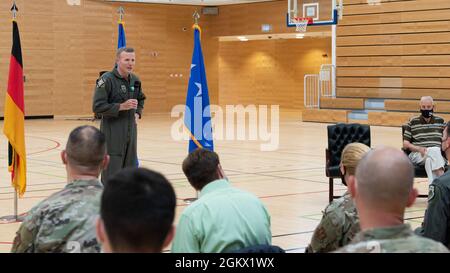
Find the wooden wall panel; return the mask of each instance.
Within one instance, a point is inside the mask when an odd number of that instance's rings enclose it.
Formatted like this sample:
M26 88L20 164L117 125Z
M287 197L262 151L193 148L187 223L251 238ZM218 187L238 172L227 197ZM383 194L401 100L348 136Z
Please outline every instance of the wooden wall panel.
M367 25L345 26L345 28L338 28L338 33L336 34L342 37L346 36L367 35L394 34L403 33L401 34L412 33L420 33L425 32L429 33L438 32L446 32L450 31L450 20L448 21L419 22L399 23L391 24L387 25L385 24Z
M345 14L350 15L378 14L380 13L399 12L419 11L426 10L433 10L446 9L450 8L450 2L446 0L395 0L393 1L389 0L384 0L380 1L380 5L368 5L366 1L360 1L355 4L350 4L350 1L344 0L345 10Z
M65 0L50 0L34 1L16 0L20 10L18 20L21 33L24 62L26 115L90 116L92 96L99 71L110 70L114 63L114 55L117 44L117 9L120 4L125 8L125 30L128 45L136 49L137 57L136 72L141 78L144 90L148 98L144 112L169 112L173 106L184 103L189 76L193 45L192 14L199 6L117 3L95 0L82 0L80 6L69 6ZM241 48L242 44L224 52L217 36L232 35L261 34L261 23L273 24L272 33L294 32L296 28L287 28L285 20L287 5L285 0L264 3L220 6L218 16L203 16L200 20L202 28L202 46L205 60L211 103L219 104L219 89L224 102L246 101L253 104L260 102L271 104L274 98L282 105L289 107L301 107L303 96L303 76L305 72L317 73L321 63L331 63L330 42L306 39L300 40L261 42L265 46L272 43L259 55L256 67L238 61L239 57L229 57L239 51L238 56L250 56L258 47ZM0 1L0 59L0 82L4 83L0 90L5 90L6 86L11 45L10 1ZM232 59L245 66L243 70L235 66L224 68L223 64ZM325 7L331 3L327 0L321 0L321 13L330 12ZM4 92L0 92L0 116L3 116ZM311 27L309 31L329 31L330 27ZM252 74L251 80L243 78L239 71ZM319 43L319 51L305 53ZM233 90L240 100L234 100L229 90ZM330 58L322 61L322 53L327 53ZM246 94L248 89L256 93ZM312 42L307 47L303 44ZM242 87L249 87L242 92Z
M368 115L368 124L370 125L391 126L400 126L408 122L412 117L417 116L417 113L413 113L391 112L369 112Z
M361 69L357 67L341 67L337 72L337 77L415 77L419 78L424 77L450 77L450 67L441 67L437 66L435 67L430 67L421 70L416 67L374 67L370 69Z
M304 74L316 74L320 69L320 64L331 63L331 58L325 58L321 55L325 53L330 57L330 38L323 39L283 40L274 40L239 42L221 42L219 48L219 87L220 91L219 100L221 105L232 104L261 104L266 105L279 104L282 109L303 109L303 82Z
M385 100L385 109L387 110L400 111L406 111L411 112L418 111L420 107L419 104L420 100ZM446 101L434 101L435 106L434 111L434 112L441 113L450 113L450 102Z
M372 78L356 77L339 77L337 80L337 85L341 87L365 87L398 88L441 88L450 89L450 78L390 78L386 78L376 77Z
M387 98L396 99L400 98L409 99L419 99L423 96L426 96L432 94L433 96L442 100L450 100L450 92L448 92L448 89L424 89L416 88L412 89L406 88L372 88L350 87L341 87L337 89L337 97L347 97L370 98Z
M364 109L364 99L354 98L332 98L322 97L320 101L320 108L323 109L328 109L326 108L333 109Z
M275 1L247 4L221 6L219 9L219 16L211 16L211 23L214 28L215 35L220 36L246 35L253 34L262 34L261 29L261 24L272 24L272 33L295 33L295 27L288 28L286 26L287 0L280 0ZM320 18L330 18L331 10L331 0L316 0L320 5ZM329 26L315 26L309 28L309 31L329 31L331 30Z
M368 123L369 125L392 126L400 126L407 123L411 118L418 115L418 113L416 112L411 112L407 113L403 112L369 112L368 115ZM437 114L441 117L446 121L450 120L450 115L446 114Z
M184 103L189 76L193 45L192 16L196 6L188 6L128 4L89 0L81 1L81 6L68 6L66 1L58 0L28 1L20 0L16 2L20 10L18 19L21 35L25 77L25 107L27 116L45 115L68 116L91 115L92 96L99 71L112 69L117 45L117 9L120 4L125 8L125 29L128 46L135 47L137 55L136 73L141 77L144 90L149 98L146 103L145 112L169 112L174 105ZM203 34L202 41L209 84L211 101L218 102L218 64L217 59L218 45L217 38L213 37L206 18L202 18ZM6 89L11 43L10 1L0 1L0 38L3 42L0 46L0 81L5 84L0 90ZM3 116L4 92L0 92L0 116ZM213 59L211 66L207 58ZM210 41L213 48L209 48Z
M450 55L450 44L421 44L419 45L400 45L372 46L367 46L363 47L359 46L355 46L343 47L339 48L338 57L350 57L359 56L363 57L368 56L396 56L403 55L401 56L414 55Z
M409 34L383 35L375 35L349 36L337 37L337 47L346 46L360 46L383 45L398 45L415 44L450 43L450 38L448 33L417 33Z
M407 66L415 67L419 67L418 70L424 69L425 67L436 66L444 66L448 64L448 58L444 55L433 55L429 56L421 55L417 55L413 56L373 56L367 57L363 56L353 57L337 57L337 67L345 67L349 66L356 67L363 67L363 69L369 69L372 67L409 67Z
M450 0L382 0L380 5L369 6L364 0L345 0L344 5L344 18L340 22L337 33L337 96L354 97L372 97L398 99L415 99L425 95L430 95L438 99L450 99L450 85Z
M386 24L393 24L397 23L406 22L422 22L423 20L427 21L442 20L446 20L450 19L450 15L447 9L440 10L433 9L431 10L422 10L418 11L398 12L379 13L371 14L355 15L347 14L347 10L344 11L345 15L345 20L339 21L339 26L356 25ZM345 5L349 2L345 0ZM385 26L389 28L389 25Z
M318 109L305 109L303 110L302 111L302 121L313 122L318 122L341 123L347 123L348 121L348 110L336 110L324 109L326 110Z

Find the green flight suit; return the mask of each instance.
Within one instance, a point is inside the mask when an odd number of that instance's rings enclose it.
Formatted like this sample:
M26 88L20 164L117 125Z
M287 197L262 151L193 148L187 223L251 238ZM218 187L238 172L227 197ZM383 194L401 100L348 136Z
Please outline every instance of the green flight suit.
M136 75L130 74L127 79L123 78L115 67L115 69L102 75L97 81L93 101L93 111L96 115L101 117L101 123L100 130L105 134L108 154L110 155L110 162L107 168L102 173L102 181L103 183L112 175L124 167L137 166L137 128L135 120L135 112L141 117L144 104L145 96L140 87L140 80ZM138 99L138 104L137 109L119 111L120 104L129 99Z

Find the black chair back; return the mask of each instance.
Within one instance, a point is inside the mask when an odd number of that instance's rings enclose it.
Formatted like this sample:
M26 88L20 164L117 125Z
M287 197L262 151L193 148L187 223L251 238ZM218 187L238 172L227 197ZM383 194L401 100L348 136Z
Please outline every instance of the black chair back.
M328 133L328 147L326 150L326 175L329 179L329 202L338 197L334 195L334 184L333 179L341 177L339 166L341 159L342 152L346 145L352 143L357 142L362 143L370 147L371 141L370 126L361 124L348 124L341 123L334 125L330 125L327 127Z
M339 166L341 159L342 152L347 144L357 142L362 143L370 147L371 141L370 126L361 124L346 124L341 123L334 125L329 125L327 129L328 129L328 155L327 170L328 168L327 177L340 177Z

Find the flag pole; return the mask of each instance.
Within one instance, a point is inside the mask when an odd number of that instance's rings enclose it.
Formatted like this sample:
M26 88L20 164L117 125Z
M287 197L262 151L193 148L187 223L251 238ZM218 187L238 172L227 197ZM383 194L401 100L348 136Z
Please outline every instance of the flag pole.
M14 212L15 220L17 221L19 220L18 213L18 196L17 191L18 190L14 189Z
M26 212L24 215L19 216L18 213L18 194L15 188L14 191L14 215L9 215L1 217L0 218L0 223L4 223L3 224L7 223L22 222L25 216L26 216Z
M14 186L14 215L7 215L9 216L0 217L0 222L4 223L21 222L22 222L24 217L20 217L18 214L18 195L17 190ZM12 20L15 21L17 17L18 8L17 7L15 1L13 1L13 5L11 8L12 16Z
M192 198L187 198L182 200L186 203L189 204L190 204L198 200L199 195L199 191L196 190L196 197ZM200 16L197 10L195 10L193 14L194 24L194 26L198 26L198 23Z

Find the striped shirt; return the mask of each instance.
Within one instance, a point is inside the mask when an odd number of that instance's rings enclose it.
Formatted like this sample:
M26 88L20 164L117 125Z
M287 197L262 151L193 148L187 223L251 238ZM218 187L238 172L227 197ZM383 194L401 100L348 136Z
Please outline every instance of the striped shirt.
M444 120L440 117L436 116L432 116L429 123L426 122L424 118L420 115L411 119L407 124L405 130L404 134L403 139L409 141L411 144L422 147L440 147L441 145L443 130L445 126Z

